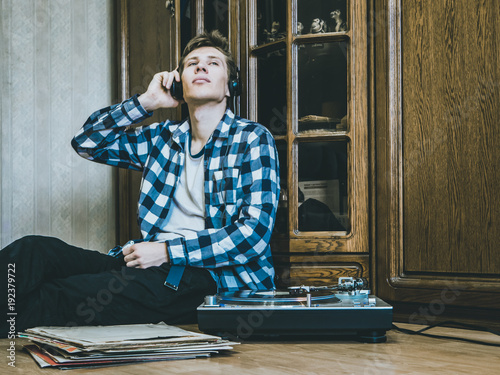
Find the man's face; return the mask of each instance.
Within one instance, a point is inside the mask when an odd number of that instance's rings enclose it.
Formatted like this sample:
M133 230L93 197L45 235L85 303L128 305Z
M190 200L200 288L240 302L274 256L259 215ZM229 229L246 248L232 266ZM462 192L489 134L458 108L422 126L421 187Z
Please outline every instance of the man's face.
M228 85L228 81L227 66L225 57L218 49L211 47L202 47L193 51L186 56L184 63L184 68L181 79L183 83L184 97L185 103L206 102L221 102L230 96Z

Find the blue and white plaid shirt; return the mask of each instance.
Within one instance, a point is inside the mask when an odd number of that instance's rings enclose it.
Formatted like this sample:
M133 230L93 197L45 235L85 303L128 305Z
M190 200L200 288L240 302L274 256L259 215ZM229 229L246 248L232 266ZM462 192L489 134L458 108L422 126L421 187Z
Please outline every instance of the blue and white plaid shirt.
M267 129L259 124L237 117L228 109L205 147L205 229L192 235L165 241L172 265L185 265L209 269L218 282L219 291L229 291L242 289L263 290L274 288L274 271L269 243L274 225L280 187L278 158L274 139ZM83 157L93 161L119 167L142 171L143 175L138 206L138 220L144 241L154 241L168 215L176 187L184 165L186 155L184 147L190 128L189 121L177 122L168 121L136 128L128 128L129 125L136 124L151 116L140 104L136 96L117 105L105 108L92 114L71 142L72 146Z

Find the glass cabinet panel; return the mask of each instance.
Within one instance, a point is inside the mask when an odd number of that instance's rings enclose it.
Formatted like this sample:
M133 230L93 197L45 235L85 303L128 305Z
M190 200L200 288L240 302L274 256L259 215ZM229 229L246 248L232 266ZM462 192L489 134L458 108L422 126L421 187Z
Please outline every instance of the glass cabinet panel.
M265 53L257 57L257 99L258 121L269 129L273 135L285 135L287 130L286 121L287 112L286 109L286 53L284 48L276 51Z
M350 274L350 268L346 266L344 254L350 254L360 264L368 264L370 211L369 188L370 146L368 129L370 84L368 73L369 10L372 2L361 0L248 0L239 3L243 30L241 41L242 51L242 70L247 81L247 96L242 95L242 113L267 127L275 137L280 163L281 189L271 247L276 258L277 272L281 285L291 285L288 281L302 278L316 282ZM296 266L307 259L314 264L329 264L327 268L321 267ZM363 266L359 274L368 275L368 267ZM332 269L329 262L337 264Z
M319 129L334 130L347 130L347 66L348 46L346 42L331 42L329 43L311 43L297 46L298 50L298 130L303 131Z
M229 9L229 0L205 0L204 5L204 25L206 30L211 31L216 29L220 31L224 36L228 37L229 35L228 31Z
M330 142L301 142L298 146L298 227L299 231L349 231L348 202L348 191L347 187L348 175L348 141L332 141Z
M287 24L286 20L287 20L286 14L287 6L286 0L257 0L257 44L260 45L273 42L282 39L286 37Z
M344 32L348 30L346 7L346 0L298 0L298 6L297 23L295 31L296 35L313 34L318 34L330 32Z

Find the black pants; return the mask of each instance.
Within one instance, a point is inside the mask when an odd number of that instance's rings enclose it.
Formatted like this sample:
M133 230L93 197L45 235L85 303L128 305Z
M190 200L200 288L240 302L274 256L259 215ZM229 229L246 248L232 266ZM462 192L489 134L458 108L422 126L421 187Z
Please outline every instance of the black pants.
M169 324L191 323L196 321L196 307L201 304L205 295L216 293L216 285L208 270L186 267L179 289L175 291L163 285L169 270L169 264L165 263L160 266L143 269L126 267L123 258L114 258L96 251L86 250L69 245L59 239L39 236L28 236L14 242L0 251L2 311L6 311L1 318L0 337L6 337L12 330L14 325L16 333L35 326L104 325L165 322Z

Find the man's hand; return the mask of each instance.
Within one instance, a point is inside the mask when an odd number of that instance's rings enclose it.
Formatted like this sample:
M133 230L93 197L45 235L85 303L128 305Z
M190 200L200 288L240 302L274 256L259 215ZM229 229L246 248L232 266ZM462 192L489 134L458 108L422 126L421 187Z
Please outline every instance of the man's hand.
M155 74L149 85L147 90L144 94L140 95L138 99L142 106L149 112L161 108L175 108L181 103L172 97L170 91L171 86L174 79L180 83L180 76L178 71L175 70L171 72L166 71Z
M166 245L165 243L153 242L141 242L128 247L124 247L123 250L124 259L126 263L127 267L146 268L153 266L159 266L164 263L169 261Z

